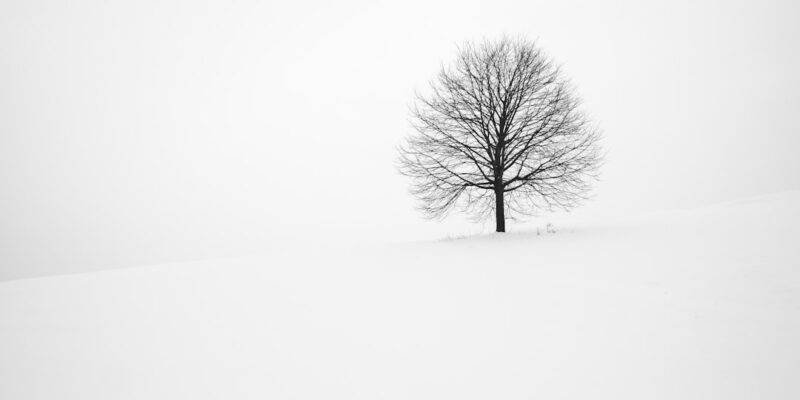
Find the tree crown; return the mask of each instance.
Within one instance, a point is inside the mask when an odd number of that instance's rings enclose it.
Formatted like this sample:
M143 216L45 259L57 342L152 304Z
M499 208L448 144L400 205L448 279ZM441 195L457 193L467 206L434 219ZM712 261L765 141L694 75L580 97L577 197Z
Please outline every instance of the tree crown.
M504 38L498 41L464 45L460 48L454 64L442 68L426 96L418 94L412 112L412 125L416 132L400 148L400 172L412 179L411 193L420 200L420 209L429 217L442 217L455 207L478 218L486 217L502 203L501 210L511 217L532 214L540 210L571 209L587 197L601 161L599 146L600 134L579 109L579 100L557 66L532 41Z

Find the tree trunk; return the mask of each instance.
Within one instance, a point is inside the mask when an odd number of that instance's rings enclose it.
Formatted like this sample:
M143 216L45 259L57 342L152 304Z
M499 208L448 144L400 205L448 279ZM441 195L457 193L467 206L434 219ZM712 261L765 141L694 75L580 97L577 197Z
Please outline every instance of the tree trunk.
M502 188L498 190L495 190L496 202L495 201L496 208L495 212L496 216L496 232L505 232L505 226L504 203L504 192Z

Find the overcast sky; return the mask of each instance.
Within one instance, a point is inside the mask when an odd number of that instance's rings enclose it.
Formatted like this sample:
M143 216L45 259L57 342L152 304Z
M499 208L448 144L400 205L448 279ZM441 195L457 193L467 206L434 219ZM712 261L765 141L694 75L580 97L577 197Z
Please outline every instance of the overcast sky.
M800 189L800 74L800 1L641 2L431 1L356 2L170 1L5 0L0 5L0 280L15 277L250 253L305 236L310 242L344 240L358 242L439 237L465 231L468 223L458 215L441 222L424 221L415 208L405 179L395 172L396 146L410 131L407 112L415 90L422 90L463 41L516 34L538 40L575 84L588 112L605 133L604 146L608 154L595 200L585 209L607 214L690 207L769 192Z

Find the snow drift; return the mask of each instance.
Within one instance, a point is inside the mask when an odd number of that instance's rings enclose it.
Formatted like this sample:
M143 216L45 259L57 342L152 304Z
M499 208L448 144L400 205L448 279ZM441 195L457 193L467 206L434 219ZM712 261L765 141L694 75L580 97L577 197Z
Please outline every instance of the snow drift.
M0 283L0 399L438 399L797 399L800 394L800 192L789 192L693 210L648 215L636 218L556 224L557 233L535 232L356 248L330 248L313 243L282 249L267 257L195 262L13 281Z

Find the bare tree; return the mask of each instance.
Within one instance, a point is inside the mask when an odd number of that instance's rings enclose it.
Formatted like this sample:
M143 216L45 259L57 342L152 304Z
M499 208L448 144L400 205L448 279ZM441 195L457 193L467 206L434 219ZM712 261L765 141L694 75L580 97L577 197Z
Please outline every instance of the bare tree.
M422 211L430 218L444 217L454 207L481 219L495 214L497 232L505 232L505 218L533 214L540 210L571 209L587 196L601 160L599 145L600 134L579 110L579 100L573 93L572 87L561 75L560 70L534 43L524 39L505 39L460 47L455 64L443 67L427 96L419 94L411 115L416 133L400 146L400 172L412 179L412 192L420 201Z

